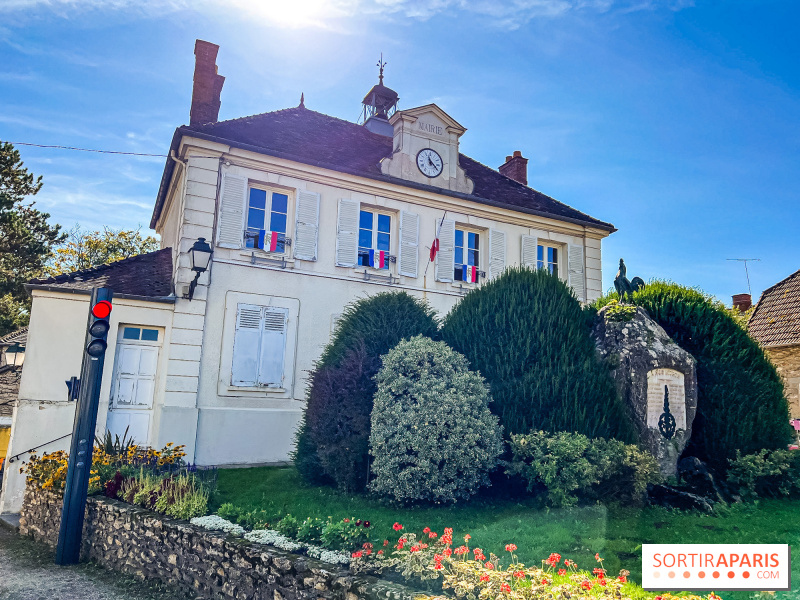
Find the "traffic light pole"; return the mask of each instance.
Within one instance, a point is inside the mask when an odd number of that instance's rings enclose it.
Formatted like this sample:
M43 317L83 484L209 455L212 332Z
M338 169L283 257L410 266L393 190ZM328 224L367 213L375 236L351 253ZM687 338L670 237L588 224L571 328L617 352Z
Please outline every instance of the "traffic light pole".
M80 387L73 428L57 549L55 563L62 565L73 564L79 561L82 532L94 442L105 353L105 340L108 330L108 317L111 310L112 290L108 288L94 288L92 292L80 378Z

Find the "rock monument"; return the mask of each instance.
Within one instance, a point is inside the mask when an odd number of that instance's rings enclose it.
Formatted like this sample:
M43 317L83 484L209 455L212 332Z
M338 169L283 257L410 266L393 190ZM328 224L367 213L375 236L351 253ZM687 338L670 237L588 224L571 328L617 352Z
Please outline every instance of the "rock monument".
M592 332L599 353L613 367L612 376L620 396L625 401L641 442L656 458L665 477L676 476L677 463L691 435L691 426L697 409L697 382L695 360L690 354L677 345L643 308L625 304L613 303L600 310Z

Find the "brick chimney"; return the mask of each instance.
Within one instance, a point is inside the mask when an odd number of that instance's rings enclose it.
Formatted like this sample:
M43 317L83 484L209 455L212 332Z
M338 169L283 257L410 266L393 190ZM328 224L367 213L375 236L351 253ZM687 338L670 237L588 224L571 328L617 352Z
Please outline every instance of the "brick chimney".
M217 122L220 108L220 96L225 78L217 73L216 57L220 46L201 40L196 40L194 53L196 58L195 63L192 98L190 113L190 126L196 126L204 124Z
M752 299L750 294L746 294L737 294L732 296L732 301L733 307L737 309L741 312L744 312L751 308L752 304Z
M522 157L521 151L514 151L513 156L507 156L505 164L499 167L499 173L524 185L527 185L527 167L528 159Z

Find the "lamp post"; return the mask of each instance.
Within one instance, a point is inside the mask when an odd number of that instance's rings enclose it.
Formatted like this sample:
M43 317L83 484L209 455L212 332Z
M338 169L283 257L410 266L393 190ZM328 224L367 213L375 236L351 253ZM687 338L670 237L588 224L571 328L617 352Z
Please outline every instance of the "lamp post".
M17 361L19 356L22 355L24 356L24 351L23 347L16 343L7 348L5 352L7 363L14 369L18 368Z
M213 251L210 246L202 236L193 245L190 250L192 265L192 269L196 274L189 286L189 290L187 295L187 299L192 300L195 289L200 275L208 269Z

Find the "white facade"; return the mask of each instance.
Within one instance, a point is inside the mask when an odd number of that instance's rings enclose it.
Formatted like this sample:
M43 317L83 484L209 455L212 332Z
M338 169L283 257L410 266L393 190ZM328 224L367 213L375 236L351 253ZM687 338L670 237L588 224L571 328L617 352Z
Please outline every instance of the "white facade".
M119 423L146 422L147 438L136 441L159 447L168 442L186 444L189 460L205 466L288 462L296 427L303 412L307 373L329 339L342 307L356 299L383 291L404 290L427 301L442 316L469 290L517 263L536 267L540 245L547 263L548 247L558 272L584 302L601 296L601 241L610 230L465 199L473 185L458 164L458 138L465 130L434 105L394 114L394 154L380 164L384 174L462 194L438 193L435 189L358 176L184 135L176 153L176 164L156 226L164 248L172 247L175 297L172 303L115 299L97 430L104 431L109 404L122 412ZM63 380L78 374L88 296L37 290L34 299L28 348L9 456L71 430L75 404L67 402ZM245 247L248 222L259 221L258 211L287 225L280 234L292 240L270 253L270 225L258 232L265 249ZM193 275L189 248L201 236L213 245L211 268L201 276L192 301L184 298ZM477 283L457 281L456 239L474 240L473 255ZM23 483L15 469L7 469L0 512L18 511ZM414 165L419 149L434 148L443 162L441 176L429 179ZM367 239L363 210L372 214L375 267L360 265L367 257L358 243ZM125 324L158 330L158 341L122 340ZM131 377L153 388L151 401L117 401L133 395ZM117 353L118 347L152 362L120 371ZM437 261L429 265L429 247L439 231L440 245ZM45 451L69 447L67 438L46 447ZM389 247L381 269L377 243ZM467 264L468 243L463 241L462 261ZM120 391L120 377L126 378L124 393Z

